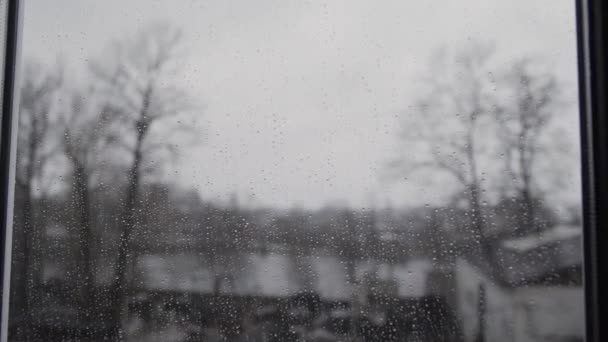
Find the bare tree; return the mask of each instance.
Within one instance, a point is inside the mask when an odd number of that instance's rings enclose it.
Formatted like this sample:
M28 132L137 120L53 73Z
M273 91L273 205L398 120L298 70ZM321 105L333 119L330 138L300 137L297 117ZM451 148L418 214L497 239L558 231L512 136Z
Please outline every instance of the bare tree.
M94 242L96 238L93 230L94 226L91 211L92 202L91 191L93 187L94 177L99 165L100 153L109 148L105 128L109 113L98 106L92 92L74 91L69 102L60 119L63 134L62 149L71 167L71 194L69 204L73 218L73 228L76 230L74 236L76 240L77 267L74 273L76 285L79 291L78 302L79 308L86 318L93 320L100 312L95 290L96 286L95 281L96 277L95 260L96 256Z
M127 268L130 264L133 229L138 225L137 210L141 196L140 192L143 177L159 166L158 162L164 155L171 154L175 147L171 139L172 134L183 133L183 128L178 122L180 115L190 108L190 104L184 91L173 82L179 66L178 50L181 39L181 33L163 24L148 27L138 32L134 37L117 42L112 45L112 55L91 64L91 70L98 82L101 94L106 99L105 103L112 115L112 120L105 125L111 125L111 140L122 148L123 154L128 163L127 180L122 213L118 223L120 228L112 303L118 320L126 314L127 278Z
M35 293L40 283L41 259L40 250L45 223L36 220L36 210L37 188L41 183L45 168L54 151L51 139L54 126L54 114L57 98L57 92L62 83L62 73L59 65L55 70L47 71L40 65L31 61L25 64L22 81L19 120L18 149L16 181L16 196L20 204L16 206L16 216L15 243L13 265L13 273L19 280L19 284L11 287L14 293L11 297L26 324L32 324L32 311L36 302ZM31 329L24 327L25 333L29 334Z
M538 64L528 58L515 62L506 72L501 86L507 94L503 104L497 112L498 136L500 140L500 152L504 155L505 169L509 174L504 185L504 197L511 196L520 204L518 210L518 231L540 230L539 222L535 222L536 210L540 203L541 195L535 183L537 161L548 153L548 146L544 146L541 141L543 134L549 127L550 121L554 118L560 102L560 96L561 90L558 82L553 74L538 68Z
M485 238L485 225L482 213L483 194L482 183L482 156L488 152L487 142L481 139L495 105L490 77L491 71L488 64L494 50L488 46L477 45L460 53L452 59L444 49L434 56L431 64L430 77L425 78L423 85L428 87L426 95L422 96L416 107L415 118L404 127L401 136L405 143L424 158L417 159L410 155L403 155L389 165L402 175L425 169L435 170L449 175L458 182L464 191L464 201L468 212L470 229L475 245L480 246L483 254L488 258L492 258L490 249Z

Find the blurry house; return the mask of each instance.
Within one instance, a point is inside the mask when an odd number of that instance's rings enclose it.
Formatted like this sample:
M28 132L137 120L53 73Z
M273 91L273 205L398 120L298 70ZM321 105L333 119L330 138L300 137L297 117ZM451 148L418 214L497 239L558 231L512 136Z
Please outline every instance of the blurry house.
M571 227L559 226L541 234L494 242L494 262L468 257L459 258L456 263L456 272L458 305L465 341L515 341L519 342L532 341L583 341L584 331L584 304L582 284L582 244L580 227Z

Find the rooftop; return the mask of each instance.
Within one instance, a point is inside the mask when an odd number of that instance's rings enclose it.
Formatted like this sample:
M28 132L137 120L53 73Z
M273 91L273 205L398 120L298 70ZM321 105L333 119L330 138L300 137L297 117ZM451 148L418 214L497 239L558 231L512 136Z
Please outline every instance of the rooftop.
M492 246L492 261L473 253L468 255L467 260L491 278L494 282L507 287L514 287L538 285L551 286L579 286L582 281L581 277L582 265L582 231L581 227L563 226L559 226L538 234L533 234L523 237L501 240L494 240L489 242Z
M558 226L556 227L537 235L536 234L524 237L503 241L502 246L507 249L519 252L527 252L549 244L556 243L562 241L580 237L582 235L582 231L580 227L570 226Z

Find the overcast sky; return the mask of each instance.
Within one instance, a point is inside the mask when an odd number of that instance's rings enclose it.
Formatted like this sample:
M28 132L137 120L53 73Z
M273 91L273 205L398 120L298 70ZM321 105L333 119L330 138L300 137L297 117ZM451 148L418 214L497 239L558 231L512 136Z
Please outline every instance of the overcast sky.
M30 0L25 2L23 55L51 64L60 55L74 77L82 76L87 59L100 53L110 41L130 34L143 25L153 21L166 21L183 31L186 53L183 74L177 79L203 107L200 123L205 129L204 144L182 149L178 162L166 172L186 187L196 187L205 199L225 199L235 192L242 203L253 205L315 207L336 202L357 207L392 205L396 206L436 202L446 196L451 183L448 179L430 183L428 178L388 181L380 177L385 164L398 153L400 145L396 135L401 118L416 99L418 83L428 66L428 58L438 47L461 47L473 41L492 42L497 46L496 66L523 56L539 56L569 85L569 93L576 95L576 67L574 1L555 0L405 1L346 0L342 1L234 0L216 1ZM572 127L577 123L575 107L570 116ZM576 183L577 173L567 183Z

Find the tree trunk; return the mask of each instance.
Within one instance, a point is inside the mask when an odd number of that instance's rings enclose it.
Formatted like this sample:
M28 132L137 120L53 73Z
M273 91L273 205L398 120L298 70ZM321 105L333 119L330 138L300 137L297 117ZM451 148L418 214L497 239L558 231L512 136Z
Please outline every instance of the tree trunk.
M22 282L21 286L23 290L23 306L22 311L24 334L25 339L28 340L33 337L33 329L35 325L35 321L34 309L37 302L37 293L39 286L41 263L40 229L37 229L35 222L35 216L33 190L34 175L37 151L39 146L37 142L37 132L33 129L28 137L29 143L27 157L27 165L24 171L25 179L22 184L23 201L22 212L22 250L23 254L22 258L23 264Z
M475 342L486 342L486 319L487 309L486 290L484 285L480 284L478 290L478 298L477 315L478 327L477 334L475 338Z
M11 300L16 313L15 316L20 317L17 333L18 337L27 341L33 337L33 315L32 311L33 307L34 287L32 267L32 237L33 205L31 195L31 187L27 184L21 184L22 193L24 194L21 206L21 213L19 220L21 231L15 231L16 244L15 245L16 257L13 261L14 266L13 274L18 274L19 282L19 286L11 286L11 290L16 297Z
M119 244L117 261L116 266L116 279L113 286L113 290L114 296L112 304L115 323L120 326L122 319L126 317L126 296L127 292L126 285L126 277L131 235L136 220L135 215L139 189L140 169L141 152L137 151L132 166L129 173L129 182L127 190L125 205L121 218L122 230L119 239Z
M477 243L481 257L485 258L494 268L495 262L494 252L486 237L481 204L480 191L480 182L477 173L477 161L475 157L475 142L474 135L475 121L473 118L467 139L467 144L466 153L471 181L469 186L470 206L472 222L472 227L476 235Z
M93 298L95 283L95 276L92 257L92 246L93 240L90 213L90 201L88 185L88 173L83 165L75 163L74 176L74 189L76 200L76 209L78 213L78 230L79 248L78 252L79 258L78 288L80 289L80 296L79 305L81 310L85 315L87 321L93 318L92 316L97 308L95 298Z
M145 94L138 120L135 125L136 131L136 139L132 162L131 166L128 173L128 179L127 190L125 200L125 206L121 218L121 224L122 228L119 239L119 244L117 261L116 266L116 279L112 288L113 295L112 308L117 331L120 335L122 329L120 328L123 318L127 317L128 312L127 289L126 290L127 282L126 276L130 249L131 235L136 222L136 210L139 197L139 193L141 173L141 165L143 150L143 142L149 128L146 117L148 109L150 96L150 90Z

